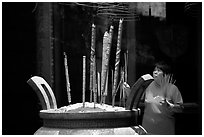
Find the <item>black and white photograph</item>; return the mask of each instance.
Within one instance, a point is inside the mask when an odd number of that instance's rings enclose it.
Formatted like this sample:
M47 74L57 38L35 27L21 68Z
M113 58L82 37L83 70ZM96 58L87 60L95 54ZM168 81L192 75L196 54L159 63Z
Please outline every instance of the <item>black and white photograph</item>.
M3 1L1 5L2 9L2 97L2 135L202 135L202 2L184 1L160 1L156 2L146 1L62 1L35 1L27 2Z

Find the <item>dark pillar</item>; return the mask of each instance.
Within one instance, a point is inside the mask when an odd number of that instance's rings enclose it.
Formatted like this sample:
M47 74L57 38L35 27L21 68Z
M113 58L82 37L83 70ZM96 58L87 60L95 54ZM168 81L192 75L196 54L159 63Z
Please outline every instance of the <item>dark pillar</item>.
M62 36L62 19L61 19L63 12L61 12L61 8L60 8L59 4L55 3L44 2L40 2L39 4L38 2L38 10L36 13L37 38L37 74L45 79L51 87L55 95L56 100L57 102L57 106L60 107L67 104L65 103L67 99L65 83L65 76L63 66L64 66L63 61L63 56L62 43L63 45Z
M59 5L58 3L53 3L53 45L54 51L53 49L54 61L54 85L53 89L55 93L55 96L57 101L58 107L65 106L63 105L68 105L68 103L66 87L65 83L66 83L64 64L63 47L64 42L66 38L65 36L64 38L64 32L63 32L65 28L64 27L64 12L63 8L65 7Z
M127 42L128 58L128 83L131 87L136 81L136 54L135 50L136 44L135 26L135 22L134 21L130 21L128 22L127 23ZM130 3L130 8L134 7L134 4L136 3Z
M36 15L36 24L37 50L37 75L43 77L48 83L51 87L53 89L54 80L53 77L53 50L52 31L53 33L52 26L52 3L45 2L39 2L38 5Z

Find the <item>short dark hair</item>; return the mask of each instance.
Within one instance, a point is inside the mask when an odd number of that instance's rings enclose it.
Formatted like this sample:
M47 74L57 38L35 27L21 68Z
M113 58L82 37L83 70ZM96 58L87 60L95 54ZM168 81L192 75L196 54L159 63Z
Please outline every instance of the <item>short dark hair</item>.
M155 64L155 68L158 68L162 70L164 74L171 74L172 73L171 66L163 61L160 61Z

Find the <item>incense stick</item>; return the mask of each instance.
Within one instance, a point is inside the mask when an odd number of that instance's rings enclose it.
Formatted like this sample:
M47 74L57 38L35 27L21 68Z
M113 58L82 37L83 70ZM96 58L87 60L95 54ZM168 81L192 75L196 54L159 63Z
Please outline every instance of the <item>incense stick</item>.
M116 54L115 65L114 80L114 85L112 91L112 105L114 108L115 101L116 91L116 87L118 79L118 75L119 67L120 59L121 45L122 31L122 24L123 20L121 18L119 22L118 34L118 38L117 45Z
M92 24L92 30L91 45L91 49L90 64L90 102L92 102L92 98L93 86L93 59L95 55L95 43L96 33L95 35L96 31L95 26L96 25Z
M68 70L67 57L67 56L65 52L64 53L64 57L65 55L64 60L65 71L66 79L66 84L67 90L68 102L70 105L71 101L71 95L70 90L71 92L70 87L69 77Z
M85 106L85 88L86 78L85 74L86 76L86 56L83 56L83 90L82 88L83 92L82 94L83 102L83 109Z

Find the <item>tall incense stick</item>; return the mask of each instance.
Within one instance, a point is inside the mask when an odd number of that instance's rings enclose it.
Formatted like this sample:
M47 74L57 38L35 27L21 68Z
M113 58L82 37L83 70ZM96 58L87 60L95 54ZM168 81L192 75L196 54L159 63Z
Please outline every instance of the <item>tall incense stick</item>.
M96 25L92 24L92 30L91 45L91 51L90 62L91 60L90 65L90 102L92 102L92 98L93 94L92 96L93 88L93 59L95 55L95 39L96 33L95 35L96 31L95 26Z
M100 100L101 92L100 87L101 83L100 85L101 78L100 77L100 72L98 72L97 75L97 79L98 83L97 81L98 89L98 97Z
M125 64L124 62L125 65L124 70L125 68L124 73L124 82L127 82L127 63L128 59L127 61L128 57L127 59L128 54L128 50L127 53L124 53L124 58Z
M124 100L125 102L124 97L125 97L123 85L124 85L124 70L125 69L121 68L121 76L120 89L120 107L122 102L123 102L123 106L124 106L124 102L125 104Z
M109 49L109 53L107 55L108 60L107 61L106 76L105 74L106 79L105 84L105 89L102 97L103 97L102 101L104 102L102 103L105 103L105 99L108 93L107 94L108 90L108 81L109 67L109 62L111 47L113 34L113 30L114 28L111 24L109 32L109 44L108 42L109 46L108 44Z
M85 88L86 78L85 74L86 76L86 56L83 56L83 90L82 88L83 92L82 94L84 95L82 95L83 101L83 107L85 107Z
M101 104L105 102L103 102L105 99L104 100L105 96L107 96L107 93L105 92L106 80L108 78L106 78L109 67L109 63L110 53L112 40L113 28L115 27L111 26L110 25L110 29L109 33L107 32L105 32L103 40L103 56L102 65L101 80L101 89L102 93L101 98Z
M102 64L101 79L101 89L102 93L101 100L101 104L102 104L104 89L105 91L105 83L106 77L107 63L107 59L108 61L107 55L109 52L108 44L110 39L109 38L109 34L107 31L104 33L103 42L103 47L102 60Z
M106 98L108 91L108 81L109 73L109 69L106 74L106 78L105 89L103 100L104 105L105 103Z
M93 62L93 86L94 100L94 107L95 109L95 105L97 101L97 91L96 78L96 64L95 57L94 55Z
M71 92L70 87L69 77L68 70L67 57L67 56L65 52L64 53L64 57L65 55L64 60L65 71L66 79L66 84L67 90L68 102L71 103L71 95L70 90Z
M112 91L112 106L114 107L115 102L116 90L117 83L118 79L118 73L119 69L120 57L121 45L122 31L122 24L123 20L121 18L119 22L118 35L117 45L116 54L115 66L114 79L114 85Z

